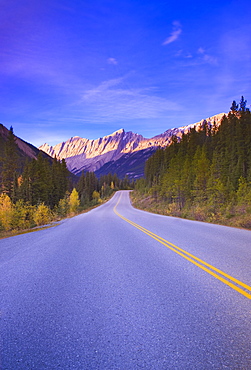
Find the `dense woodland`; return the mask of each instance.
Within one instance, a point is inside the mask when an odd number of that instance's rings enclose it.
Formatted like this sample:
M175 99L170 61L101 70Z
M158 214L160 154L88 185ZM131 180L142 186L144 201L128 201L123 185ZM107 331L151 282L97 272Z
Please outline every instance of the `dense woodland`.
M67 169L65 160L60 160L49 158L40 152L36 159L30 159L24 164L20 164L20 158L13 129L10 128L7 140L1 145L2 147L0 162L0 230L24 229L39 225L45 224L53 220L75 214L87 208L100 203L111 195L116 189L127 189L130 185L128 179L119 180L117 176L110 174L97 178L94 173L83 173L79 179L70 173Z
M146 162L145 171L145 178L138 181L136 185L138 205L161 213L213 222L222 222L230 225L232 222L223 222L240 215L241 219L238 226L251 228L251 114L243 96L239 105L234 101L228 115L224 116L219 127L215 125L211 126L206 123L202 124L198 132L194 128L180 139L180 143L175 136L171 145L165 149L160 149ZM144 200L140 202L139 197Z

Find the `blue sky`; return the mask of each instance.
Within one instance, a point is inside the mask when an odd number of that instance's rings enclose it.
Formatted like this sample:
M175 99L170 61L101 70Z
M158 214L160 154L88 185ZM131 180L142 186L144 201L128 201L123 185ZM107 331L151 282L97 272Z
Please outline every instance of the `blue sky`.
M73 136L79 136L94 139L111 133L121 128L139 133L146 137L151 137L171 128L189 124L222 112L228 112L233 100L239 101L242 94L251 104L251 8L249 0L238 1L214 0L195 1L127 0L0 0L0 122L8 127L13 126L16 135L37 146L47 142L52 146Z

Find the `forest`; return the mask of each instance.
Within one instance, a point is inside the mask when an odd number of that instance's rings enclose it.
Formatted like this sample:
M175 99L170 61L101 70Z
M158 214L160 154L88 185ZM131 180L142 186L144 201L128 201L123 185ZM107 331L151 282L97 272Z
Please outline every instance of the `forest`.
M44 225L61 218L74 215L98 204L110 197L113 192L119 189L127 189L130 185L128 179L121 180L115 175L110 174L102 176L98 179L94 173L90 172L82 173L80 178L73 175L68 171L65 160L59 160L50 158L40 151L36 159L27 159L26 163L21 162L13 129L11 126L6 142L2 144L2 148L0 162L0 231L21 230L28 229L37 226Z
M144 178L138 180L135 185L135 190L131 196L134 205L140 208L167 215L246 228L251 228L251 114L247 106L247 101L241 96L240 104L233 101L229 114L225 115L218 126L215 122L212 126L205 121L199 128L192 128L189 133L183 135L180 139L176 137L172 137L172 144L164 149L159 149L146 161ZM46 224L64 217L71 216L97 205L109 198L115 190L132 188L133 184L126 178L122 180L115 174L104 175L99 178L92 172L83 172L81 176L77 177L70 173L67 169L65 160L53 159L40 152L36 159L27 159L25 163L20 158L13 129L10 128L7 140L1 144L0 159L0 233L12 230L23 230Z
M136 191L132 197L134 204L140 208L163 214L198 220L248 228L251 228L251 114L247 106L247 101L241 96L240 104L233 101L229 114L224 116L219 126L209 125L205 121L197 131L193 127L188 134L182 136L180 141L174 136L170 146L164 149L160 149L151 157L147 161L145 167L145 179L140 179L136 184Z

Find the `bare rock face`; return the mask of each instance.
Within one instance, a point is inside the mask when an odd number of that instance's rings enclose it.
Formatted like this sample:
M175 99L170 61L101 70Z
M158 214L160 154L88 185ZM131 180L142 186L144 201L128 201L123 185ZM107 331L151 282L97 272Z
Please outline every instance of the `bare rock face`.
M201 126L206 124L207 126L219 125L224 114L222 113L193 124L176 128L170 129L161 134L149 139L145 138L141 135L131 132L125 132L123 128L109 135L95 140L90 140L76 136L71 138L65 142L60 143L52 147L47 144L44 144L38 148L53 157L55 156L59 159L65 158L68 169L75 174L80 174L83 170L88 171L96 171L109 162L114 162L118 160L127 153L133 153L140 150L142 154L144 150L146 150L168 146L172 141L173 136L176 136L178 140L192 128L199 130Z
M85 154L85 158L92 158L112 151L116 151L121 152L121 151L128 152L132 151L136 148L138 144L143 138L141 135L135 134L131 132L125 132L122 128L112 134L95 140L90 140L86 139L76 136L71 138L65 142L56 145L52 147L47 144L40 146L39 149L44 151L52 156L56 156L61 159L71 157L82 154Z
M65 158L69 170L76 173L84 169L88 171L95 171L109 161L118 159L125 153L133 152L144 138L140 135L129 132L125 132L122 128L112 134L95 140L89 140L76 136L71 138L65 142L58 144L53 147L45 144L38 148L53 157L55 156L60 159Z

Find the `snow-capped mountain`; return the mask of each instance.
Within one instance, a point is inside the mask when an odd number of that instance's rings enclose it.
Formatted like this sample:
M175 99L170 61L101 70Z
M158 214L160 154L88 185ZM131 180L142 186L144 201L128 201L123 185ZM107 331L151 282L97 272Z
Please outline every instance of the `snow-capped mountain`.
M141 135L131 132L126 132L122 129L115 132L110 135L94 140L90 140L76 136L71 138L65 142L58 144L53 147L45 144L38 148L53 157L55 156L59 159L65 158L69 170L75 174L80 174L83 170L88 171L98 171L102 173L102 167L107 163L106 168L113 167L109 166L119 160L120 168L124 157L127 162L132 154L134 160L140 161L140 156L144 162L140 168L140 173L134 175L137 177L142 176L142 171L146 159L159 147L165 147L171 144L173 135L180 139L183 133L187 133L192 128L199 130L202 124L213 125L214 123L218 126L225 113L222 113L196 123L178 128L170 129L161 134L149 139L145 138ZM131 177L134 177L132 172ZM137 151L141 153L136 154Z

